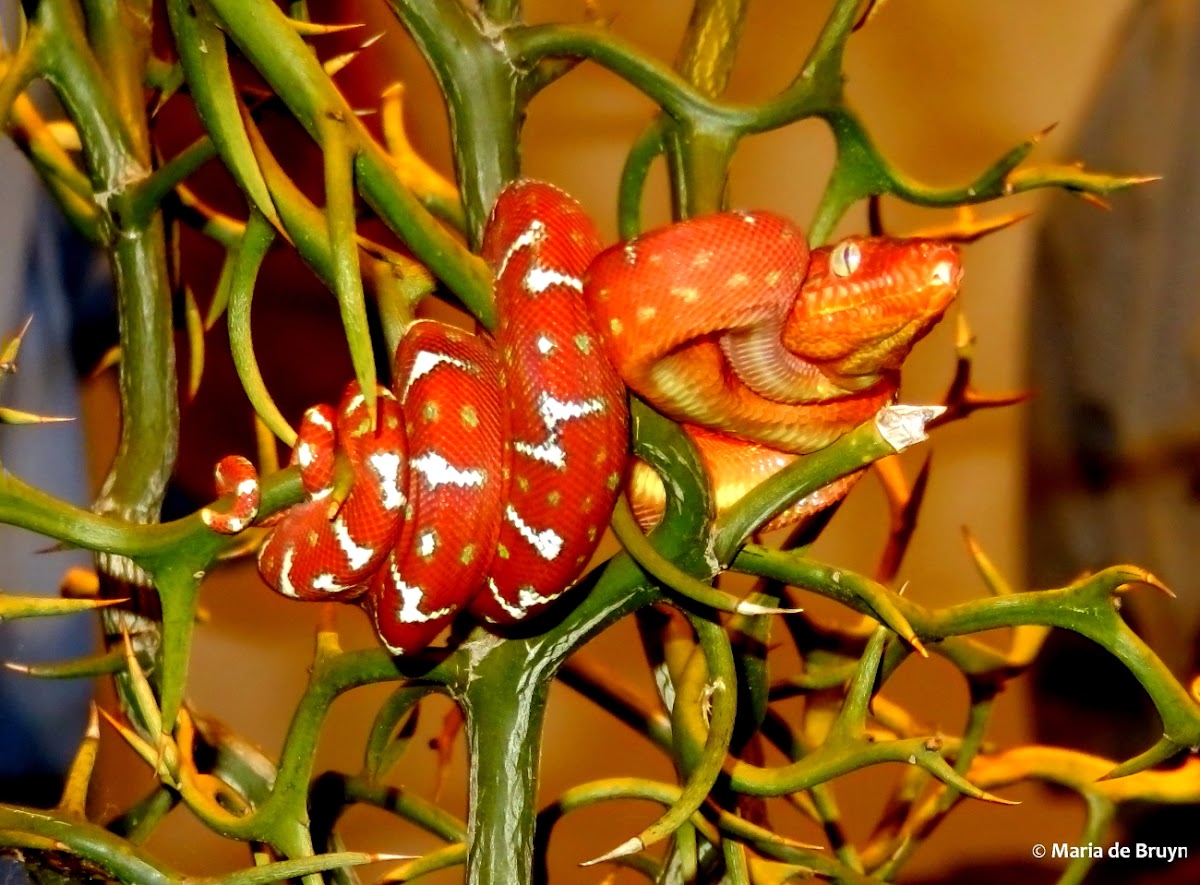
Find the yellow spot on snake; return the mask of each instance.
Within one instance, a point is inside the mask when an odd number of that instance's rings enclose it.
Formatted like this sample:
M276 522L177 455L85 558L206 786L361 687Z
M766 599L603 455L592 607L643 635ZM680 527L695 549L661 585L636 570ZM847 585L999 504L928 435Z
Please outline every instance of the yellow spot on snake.
M597 530L595 526L590 526L587 530L587 537L589 541L595 541L597 536Z
M459 560L462 565L468 565L473 561L476 551L476 547L472 542L465 545L460 553Z
M623 326L621 322L618 318L614 317L610 319L610 328L613 334L620 334L623 330Z
M477 413L473 406L468 404L462 406L460 410L460 417L463 424L468 427L473 428L477 427L479 422Z
M439 416L439 408L436 401L428 401L423 405L422 412L423 418L428 422L433 422L437 420Z
M637 318L639 322L646 322L653 319L656 315L657 312L655 308L651 306L642 306L637 309Z
M553 490L546 495L547 503L551 506L556 507L561 503L562 495L558 490Z
M519 489L523 492L529 492L530 484L528 478L524 476L518 476L516 480Z
M727 285L734 287L743 287L750 284L750 277L745 273L739 272L730 276L727 281Z
M764 281L768 287L772 287L778 284L782 276L781 271L776 270L767 274Z
M509 552L504 544L497 544L496 555L501 559L509 559Z
M693 267L702 267L706 266L710 263L712 256L712 252L707 250L702 250L695 253L692 262Z
M610 491L616 489L620 480L620 476L617 472L613 472L605 479L606 486Z
M318 536L316 532L310 530L307 535L306 540L309 547L315 547L318 542Z
M578 350L584 354L589 354L591 350L592 340L587 334L580 334L574 337L574 342Z
M670 291L671 295L680 299L685 302L690 303L695 302L699 296L698 290L692 287L673 287Z

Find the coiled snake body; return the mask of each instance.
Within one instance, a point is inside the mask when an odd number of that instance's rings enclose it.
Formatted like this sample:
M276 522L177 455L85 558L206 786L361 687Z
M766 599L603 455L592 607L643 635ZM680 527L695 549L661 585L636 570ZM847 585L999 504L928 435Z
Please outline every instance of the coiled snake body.
M317 405L304 415L292 461L299 465L308 499L285 512L260 549L260 570L271 587L295 599L357 601L369 612L384 646L398 655L423 648L464 608L493 624L513 624L539 612L571 586L594 551L623 483L628 447L624 382L662 411L686 424L712 477L718 509L793 458L826 445L895 398L899 366L914 342L936 322L957 291L960 273L956 248L938 241L855 238L810 254L801 231L785 219L767 212L717 214L669 226L601 252L596 228L571 198L543 182L520 181L503 190L489 221L481 253L495 272L498 325L494 337L470 334L440 323L416 321L406 333L395 354L393 391L379 387L374 424L355 384L337 409ZM237 532L250 523L258 506L257 480L249 462L232 455L217 466L218 487L235 498L231 508L206 507L201 515L215 531ZM629 484L636 514L648 525L662 509L662 488L648 468L638 465ZM798 504L789 518L818 509L846 492L850 478ZM336 452L344 452L354 474L349 491L339 503L333 493Z

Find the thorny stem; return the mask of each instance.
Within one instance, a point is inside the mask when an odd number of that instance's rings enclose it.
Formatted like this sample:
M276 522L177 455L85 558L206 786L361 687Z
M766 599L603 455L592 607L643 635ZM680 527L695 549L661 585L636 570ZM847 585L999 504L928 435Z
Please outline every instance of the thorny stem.
M554 672L534 658L526 657L516 645L493 642L489 636L468 645L467 654L475 658L459 697L466 715L469 762L469 793L467 882L471 885L505 885L527 882L531 879L538 776L545 707Z
M44 73L56 88L80 132L97 205L105 217L106 235L114 271L120 326L122 361L120 367L121 425L118 450L96 505L97 512L115 514L134 522L156 522L168 477L174 465L178 434L178 409L175 397L175 365L163 220L159 210L146 215L129 213L129 189L150 172L148 123L139 103L130 108L128 76L140 83L148 50L149 28L130 26L138 20L115 22L106 13L95 24L101 31L106 61L121 68L111 91L103 87L109 81L89 45L83 19L67 0L49 0L38 5L34 27L44 30Z
M490 23L475 21L462 5L431 0L389 0L391 7L424 54L438 80L448 108L460 190L465 206L473 245L477 246L490 208L503 185L517 176L519 165L517 146L524 109L521 102L521 76L515 76L504 43L496 39L493 30L508 25L518 14L520 3L508 0L486 4L485 11Z
M564 796L563 810L605 794L639 795L666 805L665 815L632 843L674 836L675 846L661 866L634 856L617 859L668 882L750 879L757 854L846 882L870 882L836 820L836 806L822 784L843 771L888 760L914 761L949 785L924 804L906 795L908 818L863 853L867 867L891 875L909 858L914 841L964 795L1026 775L1065 782L1089 801L1088 836L1098 835L1120 798L1189 798L1200 792L1191 781L1165 786L1141 770L1183 747L1200 744L1200 708L1115 612L1123 583L1153 580L1135 570L1111 570L1061 590L999 596L938 611L928 610L865 578L748 541L772 514L800 496L896 450L875 426L865 425L768 481L714 523L695 451L674 425L634 402L634 452L671 481L664 520L647 540L663 567L654 578L621 553L583 579L554 617L509 637L477 629L450 651L396 661L380 650L342 652L332 632L320 633L311 680L288 729L277 770L235 736L181 708L199 581L236 540L213 535L196 516L154 526L175 452L177 428L170 294L161 203L209 155L228 165L254 212L248 221L209 218L234 256L224 263L235 349L248 392L282 438L292 434L253 372L248 303L262 253L278 230L340 297L360 380L373 378L361 279L364 254L372 269L424 265L412 286L423 294L437 277L485 327L495 323L487 269L425 206L322 68L301 26L267 0L167 0L179 67L151 57L148 0L40 0L29 32L0 78L0 114L77 226L111 253L120 308L122 425L119 451L94 514L79 511L0 473L0 519L94 551L122 577L153 580L162 598L165 649L156 672L158 699L130 660L119 677L133 719L163 726L158 756L198 740L216 757L208 772L183 759L179 797L210 828L298 859L280 877L322 870L307 826L315 747L334 698L361 685L397 681L405 693L394 713L426 691L448 692L465 710L470 758L470 813L465 839L410 864L409 875L466 860L469 884L525 885L532 877L538 763L548 687L570 656L606 627L730 566L804 587L866 614L901 637L852 635L863 656L825 656L786 690L826 689L830 739L773 770L730 755L737 690L746 696L748 735L778 731L764 668L740 685L726 628L711 611L694 612L665 664L676 705L669 718L594 684L586 689L673 753L683 785L610 784ZM775 96L745 106L723 100L748 5L746 0L696 0L675 70L602 28L523 24L521 0L389 0L393 13L425 56L446 99L468 244L475 247L499 188L519 174L520 124L535 94L583 59L607 68L656 103L661 112L630 151L619 194L622 236L639 231L643 189L654 159L665 152L677 217L721 209L729 166L741 138L812 116L834 133L838 157L809 233L821 243L852 203L881 193L928 206L962 205L1048 185L1103 195L1139 182L1068 167L1017 169L1038 139L1017 146L966 186L936 189L908 179L888 164L843 98L842 58L864 0L832 0L830 13L795 79ZM1031 623L1077 630L1118 656L1142 683L1164 719L1164 741L1126 763L1081 761L1079 754L987 757L979 752L994 690L1027 663L1041 638ZM895 741L867 740L868 700L922 641L954 663L978 690L963 740L933 741L902 721ZM113 833L0 805L0 844L69 851L132 883L183 881ZM286 173L258 131L230 67L234 44L326 153L326 202L318 207ZM735 792L772 795L808 788L842 863L789 843L743 819ZM206 137L154 172L143 87L185 82L206 127ZM53 83L80 135L86 172L59 146L23 91L39 75ZM129 813L123 826L136 844L146 837L177 795L163 790ZM301 500L295 470L265 479L263 516ZM402 239L406 252L363 239L357 195ZM386 714L369 752L384 768L405 746ZM89 605L40 605L0 596L0 618L60 613ZM1000 627L1019 628L1007 655L962 634ZM396 338L409 310L391 303L385 312L387 335ZM350 801L380 798L379 785L357 783L342 792ZM458 823L429 818L443 839L462 839ZM234 873L229 882L265 881L269 868ZM78 809L86 784L75 783L67 808ZM305 3L293 3L292 16L307 20ZM1128 774L1095 786L1095 775Z

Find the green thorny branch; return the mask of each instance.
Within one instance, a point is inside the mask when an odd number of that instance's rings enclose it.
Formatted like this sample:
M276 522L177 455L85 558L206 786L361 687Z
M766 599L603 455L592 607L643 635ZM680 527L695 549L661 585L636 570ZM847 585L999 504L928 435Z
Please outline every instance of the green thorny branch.
M902 175L881 155L843 94L842 55L853 30L871 17L872 2L836 0L796 78L778 94L751 105L724 100L748 0L697 0L675 66L653 59L599 23L525 25L519 0L388 0L395 17L428 60L448 107L458 187L449 186L412 153L402 130L399 86L379 97L384 143L374 138L332 79L352 56L321 60L314 49L322 36L346 28L312 23L299 2L286 14L271 0L165 0L173 54L154 56L150 0L30 0L0 77L0 118L70 220L112 258L120 313L121 445L94 513L77 510L4 473L0 475L0 520L97 553L110 600L46 600L0 595L0 620L98 609L108 614L111 649L99 657L23 669L48 678L116 673L123 710L111 723L157 773L161 786L102 826L83 814L99 730L90 727L55 810L0 806L0 844L32 863L43 857L130 883L199 881L160 865L141 847L163 816L180 802L213 831L257 846L255 866L220 880L246 884L299 876L356 882L349 867L381 857L338 850L335 821L354 802L377 806L432 833L446 845L387 874L398 882L465 861L468 882L516 885L546 878L545 849L555 820L575 809L619 798L659 803L663 816L604 858L660 882L780 882L810 876L844 882L891 881L927 833L964 797L996 800L986 791L1031 778L1069 787L1088 803L1085 839L1097 836L1123 801L1183 802L1200 798L1196 759L1170 774L1147 769L1200 741L1200 707L1117 614L1122 593L1156 580L1142 570L1117 566L1055 591L1013 592L974 544L971 550L992 596L938 611L923 607L874 580L811 559L804 551L749 543L772 514L822 485L922 440L933 411L893 409L763 484L718 521L709 518L708 489L690 445L675 426L635 401L633 451L665 477L666 517L648 539L619 507L614 524L627 549L596 568L534 632L505 638L477 629L448 649L397 661L380 650L343 651L331 629L319 632L309 681L275 765L219 723L182 703L199 583L236 542L209 532L197 516L154 525L174 459L177 427L167 224L193 223L228 251L207 317L185 289L182 324L192 341L192 383L202 370L203 332L226 314L239 375L264 426L288 444L295 438L259 376L250 334L251 300L265 254L286 240L337 296L358 381L373 392L376 364L366 320L373 307L393 345L417 301L439 288L489 328L494 322L488 270L472 252L495 194L519 173L520 128L528 105L543 88L584 61L606 68L661 109L632 146L620 184L620 229L626 237L639 231L643 190L654 158L665 154L679 218L723 207L728 169L742 138L815 117L835 136L837 159L809 229L821 243L852 204L885 195L926 206L959 206L1055 186L1097 198L1142 181L1063 166L1023 167L1036 139L1015 147L966 186L937 190ZM982 752L993 698L1033 658L1050 626L1078 631L1119 657L1159 709L1165 737L1145 754L1120 764L1050 747ZM545 697L557 677L651 740L674 760L678 785L630 778L579 785L537 813L537 772ZM448 694L464 712L471 760L470 816L466 822L382 782L408 746L422 698ZM961 736L932 735L880 693L894 670L913 650L945 656L967 679L972 703ZM370 730L362 772L313 775L314 750L331 703L346 690L377 682L398 683ZM842 773L889 761L911 765L873 837L854 845L840 823L830 783ZM576 652L607 626L635 613L661 696L646 699ZM291 114L324 151L324 205L316 205L286 173L257 127L265 108ZM205 134L171 159L155 157L149 134L154 112L181 89L191 97ZM194 197L187 178L214 156L231 172L249 203L245 219L220 214ZM767 828L751 797L784 797L819 826L832 852L802 844ZM785 584L826 596L865 616L860 628L832 628L779 605ZM772 682L765 651L779 617L805 666L799 676ZM264 515L301 500L299 478L285 469L264 482ZM725 568L760 577L759 591L742 601L711 585ZM48 122L27 94L36 79L51 83L69 119ZM404 243L405 254L362 234L359 199ZM272 94L243 91L230 66L235 53L255 68ZM948 417L997 402L955 383ZM785 721L773 702L799 693L809 699L800 723ZM995 628L1013 629L1007 654L970 636ZM775 768L756 764L767 741L791 761ZM668 839L667 855L654 859L640 849ZM19 337L4 352L1 369L14 364ZM1077 862L1061 881L1079 881L1087 866Z

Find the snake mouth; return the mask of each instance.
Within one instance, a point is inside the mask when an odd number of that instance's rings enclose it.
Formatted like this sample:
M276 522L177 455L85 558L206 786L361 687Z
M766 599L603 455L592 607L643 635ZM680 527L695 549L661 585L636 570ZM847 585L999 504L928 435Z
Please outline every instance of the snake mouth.
M805 282L786 316L761 319L757 324L719 335L718 342L730 369L746 387L770 401L792 404L827 401L867 389L885 374L898 369L915 343L939 320L957 294L962 273L957 246L940 241L852 238L814 252Z
M956 245L936 240L865 238L849 241L814 252L810 270L800 294L783 326L783 347L798 357L818 365L831 374L850 376L869 375L899 367L913 345L935 325L956 296L963 273ZM860 258L849 267L837 257L848 242L853 242Z
M781 318L752 328L730 332L720 336L718 342L730 369L744 385L766 399L779 403L794 404L825 401L842 396L869 385L873 379L857 384L846 378L831 378L816 364L788 350L783 343L784 323Z

